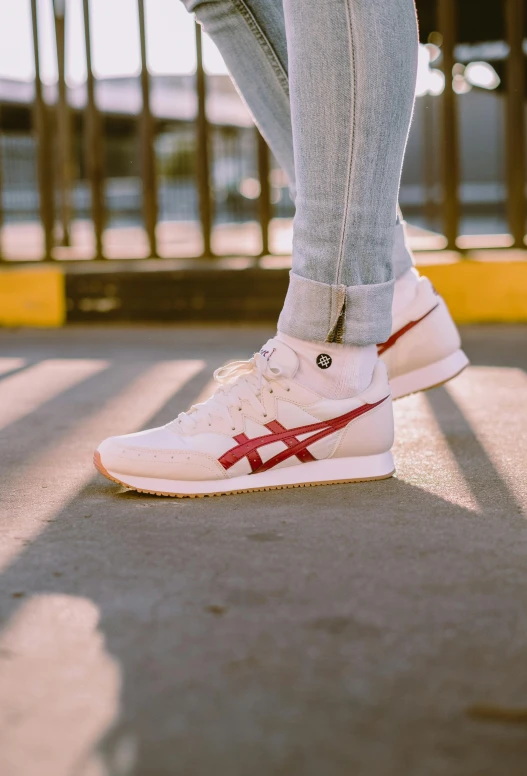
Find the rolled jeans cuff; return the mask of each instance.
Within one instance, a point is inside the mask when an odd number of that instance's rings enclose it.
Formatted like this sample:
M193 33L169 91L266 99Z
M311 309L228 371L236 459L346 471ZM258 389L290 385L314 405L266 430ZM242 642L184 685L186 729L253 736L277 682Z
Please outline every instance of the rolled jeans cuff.
M406 230L406 222L402 220L398 220L394 232L394 238L392 256L393 268L394 276L396 280L403 275L414 266L414 262L413 257L408 245Z
M312 342L340 342L351 345L366 346L384 342L389 338L391 331L391 313L394 283L393 279L385 283L356 286L330 285L304 278L291 272L289 286L283 308L278 321L278 330L288 335Z

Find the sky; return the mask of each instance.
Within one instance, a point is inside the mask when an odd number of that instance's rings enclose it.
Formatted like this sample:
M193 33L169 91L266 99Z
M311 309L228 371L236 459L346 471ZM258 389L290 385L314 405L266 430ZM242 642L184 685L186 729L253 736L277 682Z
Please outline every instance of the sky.
M91 16L93 63L96 77L103 77L138 74L140 66L139 36L136 0L91 0ZM147 48L149 68L155 74L192 73L195 67L193 20L186 11L180 0L145 0L147 33ZM0 77L18 78L32 80L34 73L30 0L0 0ZM85 81L84 42L82 0L66 0L66 68L68 81L73 84ZM45 82L56 81L55 51L52 0L38 0L39 35L42 77ZM207 71L213 73L226 73L221 56L212 42L206 38L204 45L204 60Z

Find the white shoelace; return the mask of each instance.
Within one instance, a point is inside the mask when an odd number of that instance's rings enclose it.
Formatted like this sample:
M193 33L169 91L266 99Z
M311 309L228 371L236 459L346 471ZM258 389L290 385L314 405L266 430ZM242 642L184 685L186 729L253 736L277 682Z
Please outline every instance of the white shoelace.
M232 407L239 411L243 400L248 401L251 405L262 417L266 417L265 409L262 403L262 390L266 384L276 379L283 373L279 367L271 367L266 358L257 352L249 361L233 361L214 371L214 378L218 385L213 395L204 402L191 407L189 411L180 413L173 423L175 430L180 430L185 433L195 431L199 424L206 427L212 425L212 418L216 417L226 421L234 431L232 416L228 409Z

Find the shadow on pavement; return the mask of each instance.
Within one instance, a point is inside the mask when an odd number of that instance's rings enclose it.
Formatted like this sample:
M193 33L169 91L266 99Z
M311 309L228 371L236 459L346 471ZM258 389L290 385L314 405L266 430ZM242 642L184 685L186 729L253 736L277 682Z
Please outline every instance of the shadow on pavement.
M116 665L121 688L111 698L95 691L91 703L105 705L102 739L82 756L72 775L157 776L228 774L235 776L330 775L407 776L523 775L527 753L525 725L474 720L471 709L481 703L510 709L527 705L527 625L521 606L527 592L525 569L526 520L450 393L440 388L427 398L449 447L481 509L469 510L403 480L277 491L199 500L168 500L131 493L96 477L75 496L2 574L2 615L9 628L33 597L55 600L67 610L67 599L89 601L99 613L80 646L68 646L68 630L78 627L74 611L52 624L53 649L61 656L64 692L96 641ZM101 401L119 391L141 365L106 372L109 382L93 382ZM173 396L153 420L159 423L182 407ZM53 443L44 426L34 432L39 451ZM72 409L64 395L50 402L49 414ZM187 384L184 395L202 389L206 372ZM6 651L0 657L16 668L17 656ZM5 432L19 435L27 417Z

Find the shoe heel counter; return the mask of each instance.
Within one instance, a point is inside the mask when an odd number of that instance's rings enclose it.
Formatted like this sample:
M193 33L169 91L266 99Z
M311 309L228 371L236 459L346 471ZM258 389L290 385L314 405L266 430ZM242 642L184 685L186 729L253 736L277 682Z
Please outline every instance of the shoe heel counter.
M443 299L439 297L437 307L416 326L401 337L390 350L381 356L386 364L391 377L421 368L445 358L456 352L461 347L461 339L457 328Z
M414 344L413 352L422 362L418 366L447 357L458 350L461 345L461 339L457 328L443 299L439 297L438 306L422 322L423 327L419 334L419 339Z
M349 457L374 455L390 451L394 441L394 427L393 408L391 396L389 396L379 406L348 424L342 433L332 457Z

